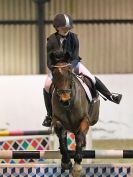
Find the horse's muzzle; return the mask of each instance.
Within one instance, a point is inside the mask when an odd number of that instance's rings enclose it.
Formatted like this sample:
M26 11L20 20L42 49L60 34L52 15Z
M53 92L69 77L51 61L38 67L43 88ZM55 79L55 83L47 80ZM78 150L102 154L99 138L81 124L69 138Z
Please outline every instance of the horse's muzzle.
M61 105L65 108L69 108L71 103L71 100L66 100L68 101L60 101Z
M71 100L71 96L72 90L70 89L57 89L56 92L59 98L59 101L64 108L68 108L70 105Z
M63 102L65 102L71 99L71 94L72 90L70 89L58 89L56 90L58 97L59 95L59 100Z
M63 102L69 101L71 98L71 93L63 93L59 95L59 100Z

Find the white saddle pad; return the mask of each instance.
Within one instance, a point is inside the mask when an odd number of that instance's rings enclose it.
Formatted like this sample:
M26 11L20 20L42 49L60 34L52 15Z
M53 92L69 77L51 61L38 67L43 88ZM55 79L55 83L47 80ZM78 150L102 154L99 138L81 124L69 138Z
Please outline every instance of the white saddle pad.
M92 96L89 88L88 87L85 83L86 82L84 82L80 79L81 78L77 76L78 81L79 80L85 91L89 100L90 100L91 103L92 99Z

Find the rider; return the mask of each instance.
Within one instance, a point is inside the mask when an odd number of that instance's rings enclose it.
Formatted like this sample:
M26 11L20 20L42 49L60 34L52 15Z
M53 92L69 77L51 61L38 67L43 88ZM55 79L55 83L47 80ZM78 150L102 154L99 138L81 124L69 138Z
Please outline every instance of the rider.
M121 94L115 94L111 93L99 79L91 74L89 70L80 62L81 58L79 56L79 41L76 34L70 31L73 27L73 22L71 16L70 16L66 14L57 14L54 19L53 21L53 25L56 31L56 32L50 35L47 40L47 65L50 70L51 70L52 60L51 53L55 52L56 56L59 57L57 56L61 53L57 51L63 51L64 53L68 52L70 54L71 58L71 62L73 69L76 74L82 73L90 78L95 85L96 89L109 100L117 104L119 104L121 100L122 96ZM50 72L47 77L46 80L44 89L43 89L45 104L47 112L47 115L43 123L43 125L49 127L51 126L52 114L51 95L50 97L49 89L52 82L52 77L51 72Z

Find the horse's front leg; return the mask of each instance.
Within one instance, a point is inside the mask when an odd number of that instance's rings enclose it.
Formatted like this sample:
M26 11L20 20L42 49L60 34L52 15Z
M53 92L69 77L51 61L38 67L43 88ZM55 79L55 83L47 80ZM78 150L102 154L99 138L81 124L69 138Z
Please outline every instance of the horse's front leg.
M60 151L62 155L61 165L64 170L69 169L71 169L72 165L72 163L69 156L67 146L67 132L59 121L57 121L55 127L54 125L56 135L57 135L59 139Z
M74 161L79 164L81 163L82 159L82 150L84 146L85 148L86 144L86 135L89 129L89 122L87 118L85 118L81 121L80 125L79 130L75 136L76 145L76 149Z
M73 167L72 173L73 175L73 177L79 177L81 175L82 171L82 166L80 165L82 161L82 150L84 146L85 148L86 144L86 135L88 131L89 127L89 122L87 118L84 118L81 122L79 129L79 130L75 136L76 146L76 150L74 159L75 163Z

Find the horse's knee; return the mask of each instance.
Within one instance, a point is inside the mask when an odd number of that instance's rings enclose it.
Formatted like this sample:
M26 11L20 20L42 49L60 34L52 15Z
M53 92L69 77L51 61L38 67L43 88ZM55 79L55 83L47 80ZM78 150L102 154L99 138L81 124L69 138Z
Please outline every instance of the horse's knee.
M54 130L58 137L60 136L63 130L63 126L62 126L61 122L57 121L54 125Z
M84 133L80 132L76 135L76 137L75 138L77 146L75 147L79 148L77 147L81 148L79 147L85 147L86 145L86 135Z
M55 132L59 139L60 149L61 154L64 154L62 155L66 154L67 150L67 133L63 126L62 125L59 121L57 121L55 126L54 127Z
M79 131L85 133L83 134L87 134L87 133L89 129L89 125L90 127L89 122L90 121L86 118L84 118L81 122L80 124Z
M89 129L89 125L90 127L88 119L85 117L81 122L80 124L79 131L77 135L77 142L79 145L80 146L85 147L86 143L86 135Z

